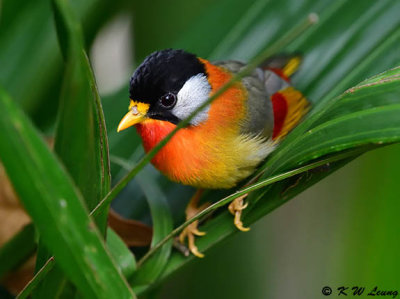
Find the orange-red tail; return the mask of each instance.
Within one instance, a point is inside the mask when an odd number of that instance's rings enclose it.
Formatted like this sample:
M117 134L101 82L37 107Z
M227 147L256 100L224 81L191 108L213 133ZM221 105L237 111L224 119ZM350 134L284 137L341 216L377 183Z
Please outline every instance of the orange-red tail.
M302 118L309 110L309 103L302 93L290 85L290 78L297 70L301 62L301 58L298 54L293 56L280 56L276 61L273 59L266 65L265 69L273 72L283 80L287 82L287 84L282 84L282 88L278 90L271 95L271 99L273 107L274 117L274 126L272 139L278 141L285 136L299 123Z

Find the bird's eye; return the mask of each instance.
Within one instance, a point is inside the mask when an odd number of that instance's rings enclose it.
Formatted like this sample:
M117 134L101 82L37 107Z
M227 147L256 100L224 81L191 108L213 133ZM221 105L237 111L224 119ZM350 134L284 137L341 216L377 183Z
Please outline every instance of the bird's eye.
M170 109L174 107L176 103L176 98L175 94L171 93L167 93L167 94L162 96L160 99L160 101L161 105L165 108Z

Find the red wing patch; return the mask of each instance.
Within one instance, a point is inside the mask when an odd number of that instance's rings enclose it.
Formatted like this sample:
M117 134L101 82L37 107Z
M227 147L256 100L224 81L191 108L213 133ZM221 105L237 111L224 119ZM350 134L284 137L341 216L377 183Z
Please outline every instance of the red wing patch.
M274 121L274 125L272 137L274 139L277 137L282 130L285 119L288 111L288 107L287 102L284 96L279 92L273 94L271 98L273 107Z
M272 136L273 140L278 140L286 135L299 123L303 116L307 113L309 108L309 104L305 97L302 94L302 93L292 87L288 87L272 95L271 100L272 100L274 116L274 128Z

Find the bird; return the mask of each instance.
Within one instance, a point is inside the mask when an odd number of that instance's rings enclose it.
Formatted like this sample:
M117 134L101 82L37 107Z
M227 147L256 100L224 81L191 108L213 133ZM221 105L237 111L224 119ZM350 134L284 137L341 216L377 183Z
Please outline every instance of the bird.
M309 109L310 104L303 94L292 86L290 78L297 70L301 62L301 55L297 54L290 55L282 54L269 59L233 85L195 115L187 126L180 129L152 159L151 163L163 174L173 181L194 187L198 189L186 208L186 220L190 219L210 204L198 204L204 189L230 189L255 172L256 168L276 148L279 143L301 120ZM145 58L132 75L129 87L129 110L119 123L117 132L135 126L142 140L145 151L149 151L171 132L175 129L179 122L186 118L207 101L218 90L247 65L243 61L227 60L212 62L181 49L167 49L154 52ZM205 235L198 229L199 221L194 221L182 231L179 237L180 242L184 243L187 237L189 252L198 257L204 257L195 244L195 237ZM234 224L240 231L248 231L241 219L242 212L247 206L244 195L231 202L228 209L234 216Z

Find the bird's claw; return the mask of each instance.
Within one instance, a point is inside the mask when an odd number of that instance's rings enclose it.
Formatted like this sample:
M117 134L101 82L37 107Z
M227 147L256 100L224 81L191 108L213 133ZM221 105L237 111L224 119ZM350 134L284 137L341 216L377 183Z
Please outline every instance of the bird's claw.
M205 255L198 251L198 249L196 245L195 244L195 236L203 236L207 233L198 230L197 225L198 227L198 221L196 220L185 228L179 236L179 240L183 245L186 238L188 239L188 246L191 253L197 257L201 258L205 257L203 256Z
M197 228L193 230L192 233L197 236L202 236L206 235L206 232L199 231Z
M250 230L250 228L248 227L244 227L242 222L241 219L242 212L248 205L248 203L244 203L244 200L247 196L247 194L244 195L237 198L232 202L229 204L228 209L233 216L234 214L234 224L240 231L244 231L245 232Z
M185 239L188 238L188 248L191 253L197 257L201 258L205 255L200 252L195 244L195 236L204 236L206 233L198 230L199 220L195 220L184 229L179 236L179 241L183 246L185 243ZM204 203L198 207L197 205L200 199L201 195L203 191L202 190L198 190L191 200L189 204L186 209L186 221L196 216L200 212L206 208L211 204L208 203Z

